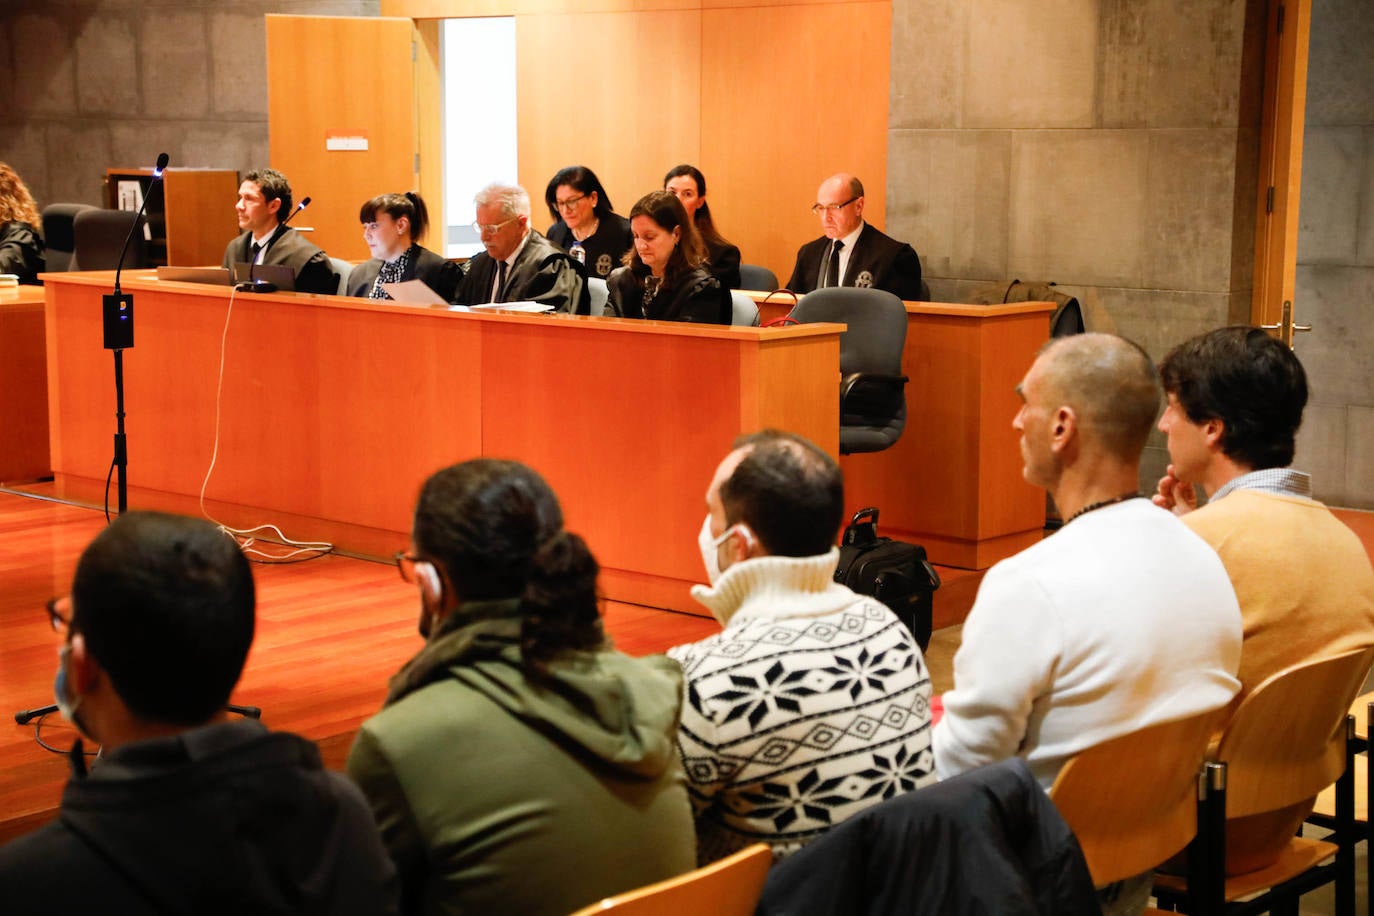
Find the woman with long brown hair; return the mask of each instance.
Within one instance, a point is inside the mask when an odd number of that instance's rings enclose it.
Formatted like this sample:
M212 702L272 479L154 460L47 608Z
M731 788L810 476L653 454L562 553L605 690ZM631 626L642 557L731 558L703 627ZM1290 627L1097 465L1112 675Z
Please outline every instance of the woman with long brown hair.
M633 246L625 261L625 266L613 272L608 280L609 297L607 312L621 317L731 324L730 295L706 268L706 249L678 197L667 191L656 191L642 197L630 212Z
M664 189L677 197L689 215L707 251L710 271L719 281L722 287L727 290L741 288L740 268L741 256L739 248L725 239L715 227L706 198L706 181L701 171L695 167L687 164L681 164L670 170L664 177Z
M22 179L8 164L0 162L0 273L18 275L20 283L37 284L37 274L45 269L44 246L40 230L41 218L35 201Z

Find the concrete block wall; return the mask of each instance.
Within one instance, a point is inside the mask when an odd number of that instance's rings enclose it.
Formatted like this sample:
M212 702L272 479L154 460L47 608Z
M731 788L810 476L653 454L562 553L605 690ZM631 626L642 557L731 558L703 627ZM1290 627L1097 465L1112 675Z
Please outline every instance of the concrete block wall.
M1314 331L1296 336L1295 349L1309 371L1310 397L1295 463L1312 471L1320 499L1340 505L1374 508L1374 324L1374 114L1374 20L1368 0L1314 0L1312 13L1294 315L1300 323L1313 325Z
M8 0L0 9L0 160L10 163L26 180L40 205L61 201L100 204L105 169L151 165L159 152L168 152L173 165L247 170L268 163L268 136L264 14L378 15L379 0Z
M1103 306L1118 332L1139 342L1157 359L1174 344L1205 329L1250 318L1265 3L1252 0L894 0L886 229L916 246L935 298L958 300L974 285L1001 279L1052 281ZM1168 459L1157 432L1147 450L1141 485L1152 488Z

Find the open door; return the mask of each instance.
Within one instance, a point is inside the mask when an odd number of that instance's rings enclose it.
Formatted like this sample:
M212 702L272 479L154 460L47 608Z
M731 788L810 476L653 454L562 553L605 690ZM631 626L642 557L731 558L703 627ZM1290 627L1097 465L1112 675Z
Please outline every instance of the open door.
M313 203L291 225L315 227L309 238L331 255L358 262L369 257L357 216L362 202L379 194L419 188L415 64L419 51L412 19L267 15L266 20L270 165L288 176L297 200L310 196Z
M1267 22L1263 121L1262 125L1252 322L1269 330L1291 347L1295 331L1311 330L1296 323L1295 288L1310 24L1312 0L1285 0L1270 5Z

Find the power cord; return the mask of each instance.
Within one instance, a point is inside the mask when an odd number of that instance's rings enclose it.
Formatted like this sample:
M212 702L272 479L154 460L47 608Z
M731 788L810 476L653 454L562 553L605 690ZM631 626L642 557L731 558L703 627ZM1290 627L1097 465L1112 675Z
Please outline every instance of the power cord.
M267 564L282 564L302 562L324 556L334 551L334 544L327 542L296 541L288 537L274 524L266 523L246 529L232 528L212 516L205 507L205 494L217 461L220 438L222 392L227 345L227 335L237 290L232 288L222 334L215 406L215 428L212 456L200 490L199 503L202 515L236 540L242 550L252 562ZM256 546L263 532L272 532L280 544L293 549L284 552L267 552Z

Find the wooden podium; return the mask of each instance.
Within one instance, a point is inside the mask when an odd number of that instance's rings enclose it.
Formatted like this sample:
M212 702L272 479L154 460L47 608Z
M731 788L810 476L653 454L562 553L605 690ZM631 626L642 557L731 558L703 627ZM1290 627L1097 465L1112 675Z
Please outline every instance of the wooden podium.
M602 566L602 589L614 600L703 614L687 592L704 575L696 542L708 480L738 434L770 426L799 431L834 454L838 447L838 325L759 329L583 317L453 312L310 294L232 294L230 288L158 281L146 272L124 272L123 289L135 294L135 346L124 355L131 506L197 514L202 485L207 509L216 519L240 528L273 521L295 539L327 539L344 549L384 558L406 546L414 503L423 479L441 467L478 455L519 459L542 473L561 499L568 527L585 537ZM57 494L99 502L110 460L113 404L110 354L102 349L100 296L112 286L112 272L48 275L47 343L52 459ZM223 359L217 451L215 429L222 343Z
M47 402L47 382L44 342L44 289L36 286L21 286L17 288L0 290L0 483L12 483L45 477L50 471Z
M907 377L908 422L898 444L882 452L842 457L848 510L874 505L880 509L879 533L924 545L933 563L980 570L1040 540L1045 522L1046 491L1024 483L1018 435L1010 426L1021 404L1014 391L1048 336L1053 302L991 305L907 302L908 328L902 368ZM766 293L753 293L764 321L787 314L793 303L780 297L765 303Z
M164 170L162 185L148 204L145 216L149 231L148 253L151 265L217 266L221 263L226 243L239 233L234 208L239 182L237 170L193 169L170 167ZM148 194L154 171L150 168L112 169L107 170L105 181L105 205L109 208L120 208L120 183L136 182L144 195Z

